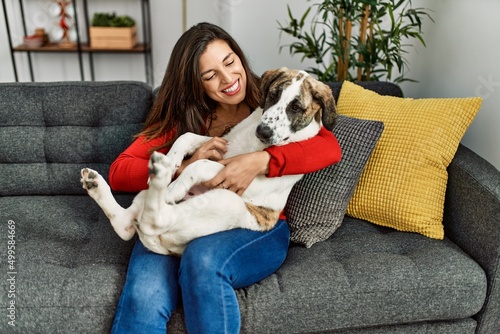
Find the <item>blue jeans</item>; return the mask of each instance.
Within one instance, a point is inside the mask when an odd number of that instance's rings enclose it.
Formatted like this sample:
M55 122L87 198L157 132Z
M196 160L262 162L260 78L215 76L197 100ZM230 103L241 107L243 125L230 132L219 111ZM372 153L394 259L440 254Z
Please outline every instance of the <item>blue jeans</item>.
M222 232L196 239L187 246L181 258L156 254L146 249L138 239L131 256L125 284L116 310L112 333L126 334L157 333L165 334L167 323L182 297L186 326L189 333L238 333L240 328L240 314L235 289L246 287L263 279L275 272L285 260L288 249L290 233L288 224L281 219L271 231L260 232L243 229L236 229Z

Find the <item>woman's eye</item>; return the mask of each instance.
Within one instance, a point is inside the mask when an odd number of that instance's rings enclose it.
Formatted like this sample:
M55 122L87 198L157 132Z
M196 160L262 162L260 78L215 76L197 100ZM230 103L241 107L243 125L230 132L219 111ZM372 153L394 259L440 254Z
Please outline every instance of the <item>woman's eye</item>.
M228 66L229 66L233 64L234 62L234 60L232 60L225 65Z
M207 81L211 80L215 75L215 73L209 76L203 78L205 79L203 80Z

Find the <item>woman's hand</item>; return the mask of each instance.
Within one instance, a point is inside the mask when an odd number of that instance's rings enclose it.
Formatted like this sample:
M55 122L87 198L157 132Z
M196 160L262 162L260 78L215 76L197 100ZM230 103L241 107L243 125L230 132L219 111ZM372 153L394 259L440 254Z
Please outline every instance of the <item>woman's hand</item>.
M203 159L207 159L215 161L220 161L223 157L227 150L227 140L220 137L214 137L208 141L204 143L194 152L190 158L184 160L181 164L176 173L178 175L190 164L198 160Z
M218 187L228 189L241 196L256 176L267 174L270 158L270 154L265 151L259 151L240 155L230 158L217 161L225 166L213 179L212 179L203 183L204 186L210 189Z

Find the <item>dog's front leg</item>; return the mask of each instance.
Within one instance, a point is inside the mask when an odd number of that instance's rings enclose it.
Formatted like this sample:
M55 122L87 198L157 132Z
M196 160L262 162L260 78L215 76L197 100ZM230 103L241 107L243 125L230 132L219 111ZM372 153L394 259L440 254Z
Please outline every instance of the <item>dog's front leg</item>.
M200 146L211 139L211 137L203 136L188 132L180 136L174 143L169 151L166 155L175 165L175 171L179 168L184 158L188 155L192 155L196 150Z
M216 176L224 167L224 165L207 159L199 160L187 166L177 179L168 186L165 196L166 203L177 203L185 197L193 186L209 180Z

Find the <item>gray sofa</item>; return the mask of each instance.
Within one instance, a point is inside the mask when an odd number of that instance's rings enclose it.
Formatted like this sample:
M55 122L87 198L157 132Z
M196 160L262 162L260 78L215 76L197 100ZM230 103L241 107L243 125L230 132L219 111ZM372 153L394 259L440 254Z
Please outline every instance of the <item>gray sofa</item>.
M110 163L130 143L132 135L138 132L153 100L152 88L139 82L63 82L57 83L0 83L0 205L2 276L0 281L2 313L0 333L106 333L110 329L116 304L124 281L129 255L134 242L124 242L116 236L103 213L81 188L78 180L80 167L88 166L107 176ZM450 166L444 217L446 236L444 241L433 240L417 234L400 232L346 216L343 224L332 237L309 248L292 244L286 262L276 273L259 283L237 291L242 317L242 333L475 333L500 334L500 172L466 147L461 146ZM386 94L401 95L399 88L391 84L365 83L365 87ZM181 308L169 324L169 333L184 333ZM134 194L116 194L122 204L129 205ZM337 97L340 85L331 83L332 89Z

